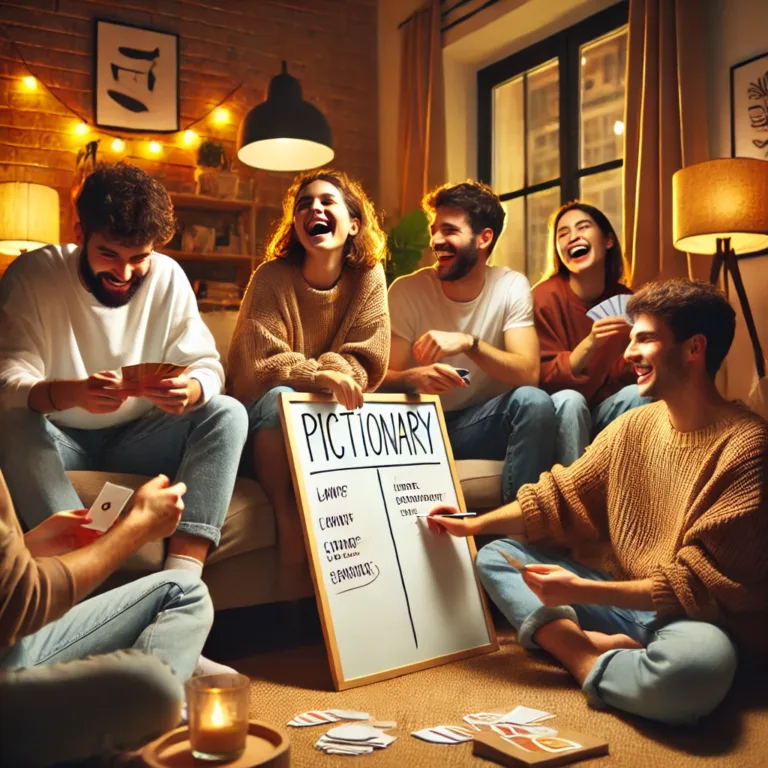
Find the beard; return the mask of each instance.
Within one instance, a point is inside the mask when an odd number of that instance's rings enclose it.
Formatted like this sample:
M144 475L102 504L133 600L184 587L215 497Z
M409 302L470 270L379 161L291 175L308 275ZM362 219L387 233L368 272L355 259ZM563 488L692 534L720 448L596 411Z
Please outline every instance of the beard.
M454 260L452 264L441 272L438 265L437 276L439 280L449 282L456 281L467 275L474 267L478 261L479 257L479 252L474 238L470 243L457 249L447 249L439 251L438 253L448 252L449 253L454 253Z
M106 272L95 273L87 258L87 238L81 250L80 261L80 273L89 291L101 304L109 308L119 308L129 303L139 289L149 273L143 275L133 274L128 287L124 293L116 294L110 291L104 284L104 278L108 282L110 273Z

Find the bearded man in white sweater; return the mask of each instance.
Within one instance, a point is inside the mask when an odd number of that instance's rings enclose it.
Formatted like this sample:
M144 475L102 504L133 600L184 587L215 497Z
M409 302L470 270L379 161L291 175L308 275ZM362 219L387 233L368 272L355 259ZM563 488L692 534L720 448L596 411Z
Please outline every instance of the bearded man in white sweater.
M164 186L133 165L100 166L85 181L76 202L79 245L51 245L19 256L8 268L0 285L0 465L19 516L29 529L54 513L83 507L66 475L66 470L119 471L153 476L162 473L187 486L183 516L176 532L170 539L165 568L181 568L200 574L210 547L218 545L249 424L241 403L223 394L224 376L212 335L200 317L190 283L178 263L154 250L168 242L175 230L173 204ZM133 364L168 362L184 367L184 373L155 382L139 396L128 396L121 384L120 368Z

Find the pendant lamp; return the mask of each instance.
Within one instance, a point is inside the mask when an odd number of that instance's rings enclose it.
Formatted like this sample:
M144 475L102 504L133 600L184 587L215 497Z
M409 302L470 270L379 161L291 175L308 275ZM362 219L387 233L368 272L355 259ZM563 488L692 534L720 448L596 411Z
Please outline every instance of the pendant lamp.
M282 61L282 73L272 78L265 101L252 109L245 117L240 127L238 139L238 159L245 164L257 168L274 171L298 171L318 167L331 161L334 156L330 126L324 115L315 107L303 99L300 81L288 74L286 62Z

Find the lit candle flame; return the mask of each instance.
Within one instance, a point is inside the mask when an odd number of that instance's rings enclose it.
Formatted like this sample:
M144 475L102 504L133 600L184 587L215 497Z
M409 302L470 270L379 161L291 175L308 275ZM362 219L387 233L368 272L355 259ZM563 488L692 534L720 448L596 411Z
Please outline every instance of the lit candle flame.
M219 700L217 698L214 703L211 713L210 721L213 726L218 728L224 726L227 722L227 718L224 710L221 705Z

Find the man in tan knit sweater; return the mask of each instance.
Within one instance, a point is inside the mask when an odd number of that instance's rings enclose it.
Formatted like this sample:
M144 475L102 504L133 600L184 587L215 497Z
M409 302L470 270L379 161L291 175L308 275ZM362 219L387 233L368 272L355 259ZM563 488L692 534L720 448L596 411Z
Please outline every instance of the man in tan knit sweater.
M736 316L724 296L707 284L671 281L644 286L630 301L628 311L635 321L625 356L636 368L640 393L658 401L625 414L601 433L583 457L566 469L557 465L536 484L522 487L516 501L473 521L430 517L431 528L461 536L493 532L525 536L532 542L550 537L563 545L599 539L612 545L604 573L509 538L483 547L477 559L480 576L489 594L515 628L520 645L547 650L576 678L593 706L608 706L667 723L692 723L717 707L731 685L739 652L742 660L768 651L768 512L764 487L768 458L768 424L745 408L721 398L713 380L732 342Z

